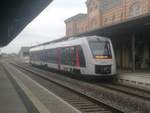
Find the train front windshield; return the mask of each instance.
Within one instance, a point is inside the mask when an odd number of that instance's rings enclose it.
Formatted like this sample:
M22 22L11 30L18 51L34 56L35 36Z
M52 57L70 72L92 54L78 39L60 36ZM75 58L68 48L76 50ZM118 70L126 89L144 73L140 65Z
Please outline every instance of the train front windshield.
M112 58L111 53L110 43L107 41L89 41L90 48L92 52L94 58L99 59L103 59Z

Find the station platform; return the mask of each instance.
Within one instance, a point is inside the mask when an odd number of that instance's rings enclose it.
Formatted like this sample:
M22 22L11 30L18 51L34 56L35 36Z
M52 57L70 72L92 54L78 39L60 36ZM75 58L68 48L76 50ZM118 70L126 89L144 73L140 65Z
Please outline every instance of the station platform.
M11 65L5 62L0 62L0 106L0 113L81 113L81 112L63 100L53 93L48 90L38 83Z
M127 85L133 87L131 86L146 90L150 91L150 73L139 72L135 73L129 72L125 72L123 73L119 73L118 76L118 82L122 84Z
M2 66L0 64L0 113L28 113L28 111L26 109L25 104L24 106L23 102L19 96L17 92L9 79Z

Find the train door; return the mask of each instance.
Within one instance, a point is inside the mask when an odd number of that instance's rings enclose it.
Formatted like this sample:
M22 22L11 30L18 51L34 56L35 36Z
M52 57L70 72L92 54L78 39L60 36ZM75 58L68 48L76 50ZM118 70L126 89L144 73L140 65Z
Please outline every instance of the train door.
M81 46L77 46L75 47L74 48L74 60L75 58L74 62L74 66L77 68L74 68L73 72L77 74L81 74L81 67L85 67L85 60Z
M74 66L75 66L76 60L76 56L75 58L76 52L75 51L75 47L71 47L71 65Z
M75 53L76 57L76 67L80 67L80 63L79 54L79 49L80 48L76 47L76 53L75 51L76 55Z
M76 51L76 66L81 67L86 67L85 57L83 53L83 51L81 47L82 46L77 46Z

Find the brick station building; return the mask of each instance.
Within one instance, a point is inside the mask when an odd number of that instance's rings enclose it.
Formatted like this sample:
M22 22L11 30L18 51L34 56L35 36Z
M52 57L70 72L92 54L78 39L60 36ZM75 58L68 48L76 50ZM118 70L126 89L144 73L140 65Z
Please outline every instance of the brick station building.
M66 27L66 37L75 36L82 34L85 35L94 35L107 36L112 39L113 44L115 49L116 56L118 68L122 70L132 71L145 70L150 70L150 38L149 40L150 35L149 31L150 19L150 0L87 0L86 2L87 10L87 14L78 14L66 20L65 19Z

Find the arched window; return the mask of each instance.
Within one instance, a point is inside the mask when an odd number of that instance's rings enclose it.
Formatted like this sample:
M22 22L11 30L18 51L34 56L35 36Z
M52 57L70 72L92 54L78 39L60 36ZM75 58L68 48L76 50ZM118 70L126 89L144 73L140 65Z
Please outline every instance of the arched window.
M133 3L129 9L129 18L133 17L138 16L142 13L140 3L138 2L134 2L136 3Z

